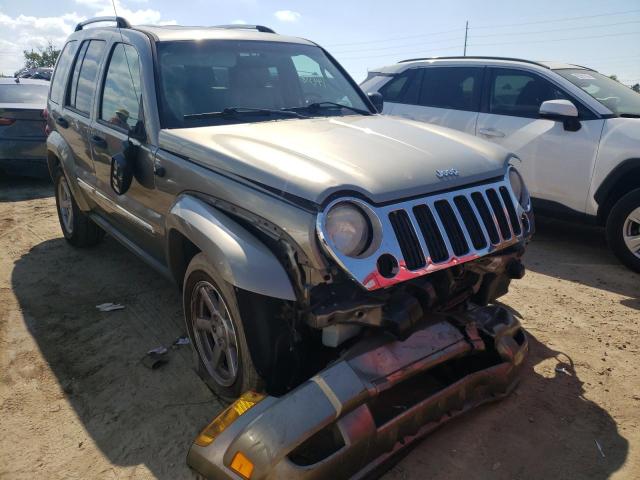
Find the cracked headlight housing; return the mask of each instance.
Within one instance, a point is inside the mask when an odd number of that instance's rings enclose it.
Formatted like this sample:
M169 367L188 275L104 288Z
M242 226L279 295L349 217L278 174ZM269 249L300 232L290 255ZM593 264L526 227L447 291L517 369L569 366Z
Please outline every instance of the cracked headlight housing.
M356 205L350 202L341 202L334 206L327 212L324 225L327 236L332 245L343 254L350 257L357 257L366 251L371 243L373 233L370 221L366 214Z

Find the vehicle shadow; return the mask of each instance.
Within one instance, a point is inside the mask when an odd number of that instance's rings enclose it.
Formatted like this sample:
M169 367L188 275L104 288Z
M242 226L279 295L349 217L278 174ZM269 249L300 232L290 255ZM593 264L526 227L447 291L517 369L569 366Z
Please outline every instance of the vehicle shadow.
M74 249L62 238L47 240L35 246L15 262L11 283L27 328L64 394L63 404L69 404L83 427L103 456L100 466L108 471L114 465L130 468L131 478L150 475L139 471L139 465L145 465L155 479L192 478L184 459L191 440L223 408L192 370L190 345L169 349L169 363L155 370L148 369L140 362L148 350L161 346L170 347L184 332L180 296L176 288L107 236L101 245L90 249ZM56 432L62 448L72 449L72 453L64 456L68 471L82 471L82 465L75 465L78 442L69 439L78 435L75 430L68 431L66 422L58 426L60 433ZM125 310L98 312L95 306L107 302L125 304ZM47 405L39 418L29 418L35 424L50 424Z
M631 271L622 265L608 248L604 229L600 227L560 221L540 216L536 216L536 233L525 254L525 263L528 269L535 272L581 284L598 289L603 289L629 298L623 299L621 303L631 308L640 310L640 275Z
M530 352L523 378L515 391L504 400L478 409L457 419L435 432L415 447L403 461L386 474L385 480L428 478L435 480L450 480L462 478L487 479L608 479L625 464L629 450L629 442L619 432L615 421L607 411L584 396L583 383L575 372L572 359L564 353L551 349L529 333Z
M41 198L51 197L54 193L52 184L50 179L31 178L27 177L11 176L0 174L0 202L9 202L22 201Z

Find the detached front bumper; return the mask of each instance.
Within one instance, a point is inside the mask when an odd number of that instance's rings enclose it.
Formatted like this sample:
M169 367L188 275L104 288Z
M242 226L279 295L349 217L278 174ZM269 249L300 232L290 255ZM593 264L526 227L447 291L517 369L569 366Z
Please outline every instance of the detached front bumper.
M362 478L378 475L393 456L448 420L481 404L507 395L515 385L528 349L526 336L518 321L504 307L475 308L467 312L441 316L402 342L384 335L367 338L355 345L344 357L281 398L267 397L238 418L206 447L193 444L188 454L187 463L207 478L236 479L279 479ZM249 477L240 475L229 467L239 451L251 464Z

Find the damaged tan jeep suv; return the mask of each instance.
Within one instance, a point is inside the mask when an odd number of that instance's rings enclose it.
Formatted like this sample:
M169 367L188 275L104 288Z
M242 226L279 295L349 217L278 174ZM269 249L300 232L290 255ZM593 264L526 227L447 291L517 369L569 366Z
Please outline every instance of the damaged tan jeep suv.
M440 397L438 410L460 411L509 391L526 350L526 336L509 311L489 304L507 292L510 280L524 275L521 257L534 226L527 189L505 150L453 130L380 115L380 95L367 96L326 51L311 41L278 35L266 27L132 27L124 18L111 18L117 27L83 28L96 19L80 24L65 45L53 77L49 100L48 166L54 180L60 224L67 240L76 247L94 246L106 232L181 286L185 319L199 373L216 393L230 399L250 390L270 395L251 410L255 427L257 414L277 416L273 404L296 419L278 419L293 426L264 452L245 445L242 451L262 478L297 478L292 472L320 462L319 477L331 463L348 476L369 469L401 439L415 436L441 417L431 418L434 392L451 392L451 398ZM210 442L200 441L192 461L207 475L222 476L234 459L220 457L214 468L205 459ZM357 447L355 415L378 433L358 462L345 461ZM294 395L302 396L306 416L292 413ZM234 437L215 441L245 444L237 423ZM410 411L412 428L402 427ZM218 443L218 456L228 451Z

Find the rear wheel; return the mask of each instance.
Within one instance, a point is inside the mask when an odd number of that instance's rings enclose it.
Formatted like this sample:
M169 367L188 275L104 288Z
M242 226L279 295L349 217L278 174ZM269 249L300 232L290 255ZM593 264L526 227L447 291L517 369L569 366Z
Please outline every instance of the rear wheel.
M104 232L83 212L79 208L72 195L69 184L64 174L60 168L57 168L54 175L55 197L58 216L64 237L71 244L77 247L87 247L92 246L100 242L104 236Z
M210 388L218 395L227 400L235 399L242 393L248 390L258 391L263 389L263 383L252 362L234 290L232 286L225 282L210 264L204 254L199 253L192 259L186 272L183 293L183 303L186 325L192 344L197 371Z
M640 272L640 189L636 189L628 193L617 202L612 209L607 220L607 236L609 244L613 251L622 263L636 272Z

